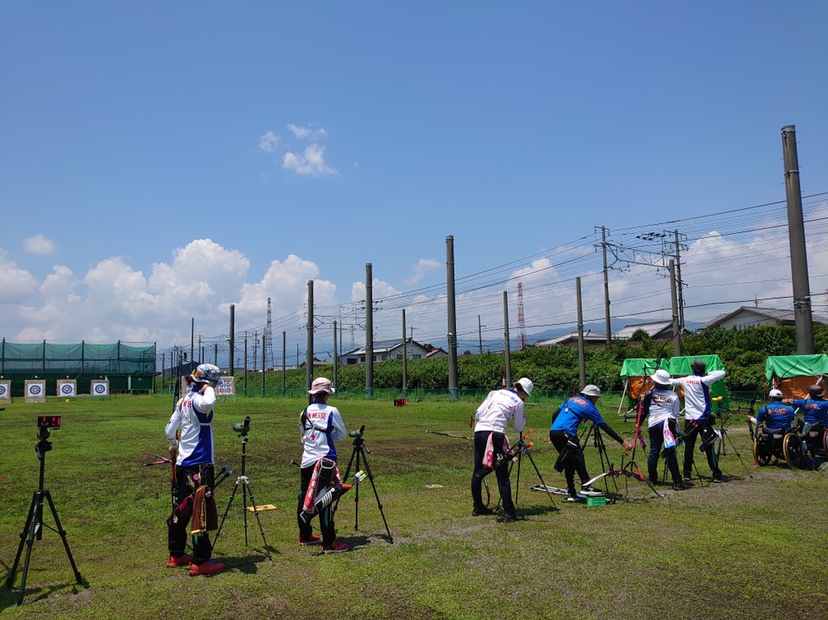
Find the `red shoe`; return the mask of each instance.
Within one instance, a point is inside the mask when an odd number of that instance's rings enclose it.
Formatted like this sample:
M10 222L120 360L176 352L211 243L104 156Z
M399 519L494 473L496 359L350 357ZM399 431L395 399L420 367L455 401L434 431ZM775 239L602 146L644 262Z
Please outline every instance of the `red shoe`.
M323 547L323 553L335 553L346 552L351 548L346 544L342 543L336 540L332 545Z
M191 576L204 575L212 575L220 572L225 569L225 564L209 561L199 565L191 563L189 572Z
M180 556L170 556L167 563L167 567L173 568L185 566L192 563L192 559L188 554L184 554Z
M299 536L299 544L300 546L321 544L321 537L312 534L306 538Z

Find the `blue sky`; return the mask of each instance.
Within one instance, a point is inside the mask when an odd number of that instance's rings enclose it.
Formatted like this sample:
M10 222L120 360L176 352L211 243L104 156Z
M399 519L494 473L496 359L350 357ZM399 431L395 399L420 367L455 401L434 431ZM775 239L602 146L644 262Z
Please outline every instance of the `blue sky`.
M236 304L237 330L262 328L270 295L275 329L304 347L303 318L308 279L313 279L321 341L334 317L360 342L358 309L364 296L365 264L373 264L374 298L384 300L375 323L378 338L397 336L403 307L416 340L444 342L446 235L454 236L461 346L475 344L479 322L491 338L502 337L502 291L510 295L510 321L517 321L516 281L524 281L527 330L574 324L574 277L583 277L588 319L603 319L595 226L608 226L615 242L644 230L690 229L686 254L688 318L705 321L730 307L701 305L709 301L791 295L784 230L767 238L725 215L698 222L686 219L785 200L781 127L796 125L803 195L828 191L828 37L828 5L819 1L730 3L274 2L8 2L0 5L0 196L4 233L0 239L0 335L13 342L135 341L165 346L190 341L191 316L205 338L228 333L228 304ZM647 319L661 318L670 296L659 273L635 266L610 276L614 313ZM723 284L746 281L741 291L705 290L720 255L702 252L695 242L725 229L728 255L719 275ZM828 260L809 252L813 290L827 289ZM777 253L756 279L749 254L773 246ZM749 221L785 218L783 203L763 210ZM577 266L569 270L554 260L564 248ZM805 201L809 214L827 207L824 197ZM817 216L807 235L816 245L822 231ZM629 295L658 282L652 295Z

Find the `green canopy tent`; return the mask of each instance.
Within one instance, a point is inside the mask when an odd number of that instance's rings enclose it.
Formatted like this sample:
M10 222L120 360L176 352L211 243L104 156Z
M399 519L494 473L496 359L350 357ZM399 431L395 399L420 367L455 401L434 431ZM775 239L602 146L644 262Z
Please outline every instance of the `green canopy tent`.
M811 355L769 356L766 361L765 374L769 388L776 388L781 390L785 398L808 398L808 386L820 382L824 385L823 377L828 374L828 355L822 354L813 354Z
M638 398L654 385L649 378L657 368L669 370L669 361L665 359L656 360L655 358L629 358L624 360L619 376L624 380L624 390L619 404L618 415L622 415L622 410L624 406L624 395L628 398L627 411L623 413L626 422L627 415L635 412Z
M688 376L692 374L691 365L697 359L704 361L707 366L707 372L718 370L726 370L718 355L712 354L710 355L680 356L670 358L669 372L673 378ZM729 408L729 398L723 379L710 386L710 391L711 399L715 399L712 403L712 408L715 412L720 408ZM683 398L683 390L677 385L677 391Z

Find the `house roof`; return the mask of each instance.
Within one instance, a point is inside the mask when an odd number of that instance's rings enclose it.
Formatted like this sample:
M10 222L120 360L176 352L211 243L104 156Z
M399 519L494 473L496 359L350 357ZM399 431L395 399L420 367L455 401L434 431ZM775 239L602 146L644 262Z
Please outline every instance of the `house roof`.
M672 321L659 321L655 322L643 323L626 326L614 334L612 338L623 340L630 339L635 332L642 330L652 338L667 332L672 329Z
M731 312L721 314L705 325L704 324L703 329L710 328L716 328L726 321L741 314L751 314L761 318L770 319L782 324L787 324L791 325L795 324L795 313L793 309L779 309L743 306ZM828 324L828 319L812 313L812 321L823 324Z
M395 340L390 340L374 341L373 346L373 353L379 353L388 352L397 349L403 345L403 339L397 339ZM366 353L365 346L360 347L343 353L342 356L364 355ZM411 339L407 339L407 344L415 346L424 349L424 346Z
M562 335L555 338L540 340L535 342L533 346L539 347L559 345L578 339L578 332L573 332L571 333ZM585 341L596 342L606 342L606 335L592 332L588 329L583 336Z

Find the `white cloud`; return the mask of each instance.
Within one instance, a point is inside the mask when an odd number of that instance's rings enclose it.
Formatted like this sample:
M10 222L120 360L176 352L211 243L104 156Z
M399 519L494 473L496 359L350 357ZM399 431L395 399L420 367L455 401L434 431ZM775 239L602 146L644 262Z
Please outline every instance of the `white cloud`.
M335 174L339 173L333 168L328 166L324 161L325 148L316 144L311 144L305 148L304 152L300 154L288 152L284 155L282 167L286 169L291 170L302 176L314 176Z
M327 132L322 128L315 129L315 128L307 126L298 126L290 123L287 127L294 135L297 139L321 139L327 137Z
M37 290L37 281L31 273L21 268L15 263L6 260L6 252L0 247L0 303L5 304L21 302Z
M24 249L29 253L37 255L47 255L51 254L55 251L56 247L55 243L40 233L25 239L23 243L24 245Z
M271 131L267 131L266 133L259 137L259 148L264 151L269 153L274 152L280 143L280 139L278 135Z
M439 261L432 259L421 259L413 267L413 275L404 281L405 284L412 285L417 283L428 273L436 269L440 269L442 265Z

